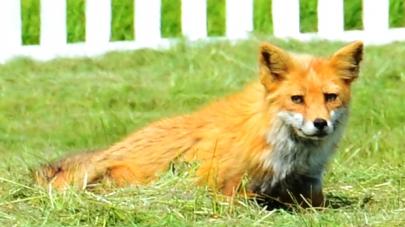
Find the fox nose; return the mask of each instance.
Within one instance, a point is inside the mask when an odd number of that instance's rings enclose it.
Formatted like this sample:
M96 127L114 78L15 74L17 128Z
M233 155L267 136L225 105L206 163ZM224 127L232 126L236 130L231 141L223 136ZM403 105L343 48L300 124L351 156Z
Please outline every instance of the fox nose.
M319 130L323 130L327 125L327 121L324 119L320 118L316 118L313 123L315 127Z

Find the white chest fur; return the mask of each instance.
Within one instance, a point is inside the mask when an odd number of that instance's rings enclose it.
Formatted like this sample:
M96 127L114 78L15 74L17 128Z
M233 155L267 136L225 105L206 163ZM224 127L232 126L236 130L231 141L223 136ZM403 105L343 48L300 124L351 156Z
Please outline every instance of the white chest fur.
M318 179L320 183L321 181L322 174L328 161L333 154L341 137L346 119L346 114L339 119L339 122L335 122L336 126L333 133L320 140L308 140L297 137L291 130L291 128L280 120L273 123L271 128L268 133L266 139L269 146L269 151L263 156L263 167L269 169L272 174L271 179L264 187L272 186L283 180L288 176L293 175L301 175Z

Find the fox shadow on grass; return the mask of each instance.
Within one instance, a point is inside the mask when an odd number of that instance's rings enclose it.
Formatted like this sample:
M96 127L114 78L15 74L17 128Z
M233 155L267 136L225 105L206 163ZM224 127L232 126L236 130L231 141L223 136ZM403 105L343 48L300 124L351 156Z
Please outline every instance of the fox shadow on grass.
M368 203L371 201L371 197L360 198L358 197L351 197L343 195L339 195L331 193L327 193L326 196L325 204L324 208L329 209L337 209L354 207L356 206L363 207ZM292 204L287 205L271 199L256 198L255 200L258 204L267 208L267 210L281 209L289 211L291 211L302 208L298 205L290 205Z
M350 197L342 195L336 195L332 193L328 193L326 197L326 207L328 208L335 209L353 207L358 207L363 208L373 202L373 199L371 195L366 195L359 197Z
M360 198L356 197L350 197L342 195L332 194L333 193L328 193L326 196L325 207L332 209L334 209L345 208L354 206L357 204L359 204Z

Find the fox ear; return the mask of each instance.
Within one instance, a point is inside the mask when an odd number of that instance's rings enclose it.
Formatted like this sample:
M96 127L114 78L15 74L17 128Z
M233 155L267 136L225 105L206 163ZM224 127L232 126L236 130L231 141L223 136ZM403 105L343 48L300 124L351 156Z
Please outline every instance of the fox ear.
M280 48L273 45L269 43L263 43L260 48L260 54L259 58L260 68L260 74L262 83L264 84L284 79L290 68L292 64L292 60L288 53Z
M349 83L353 81L358 77L359 73L360 63L362 59L363 53L363 44L360 40L347 45L336 52L331 58L331 62L333 66L337 71L340 77L345 81Z

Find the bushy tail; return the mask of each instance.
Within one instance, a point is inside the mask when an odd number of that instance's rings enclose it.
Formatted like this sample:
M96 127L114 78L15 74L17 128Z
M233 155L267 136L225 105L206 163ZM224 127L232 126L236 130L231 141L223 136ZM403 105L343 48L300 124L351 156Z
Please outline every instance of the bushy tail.
M108 167L105 162L105 154L101 151L94 151L74 155L53 163L44 165L38 170L34 172L35 181L41 186L54 188L58 190L62 190L69 186L80 189L87 188L91 184L104 177L108 171Z

